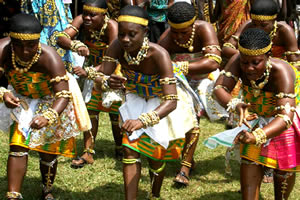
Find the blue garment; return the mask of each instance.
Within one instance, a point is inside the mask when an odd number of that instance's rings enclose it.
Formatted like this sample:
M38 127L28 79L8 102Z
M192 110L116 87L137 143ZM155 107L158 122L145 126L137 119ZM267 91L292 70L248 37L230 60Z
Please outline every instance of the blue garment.
M69 50L65 50L61 48L57 45L57 41L56 34L66 29L67 25L72 22L72 15L68 4L64 4L62 0L21 0L21 12L29 14L35 15L40 22L43 27L41 34L40 42L47 45L55 48L57 52L61 57L64 63L67 70L72 72L73 65L73 61L72 52Z
M149 16L151 20L158 22L166 22L167 14L168 4L168 0L151 0L150 3L151 4L147 7L147 11Z

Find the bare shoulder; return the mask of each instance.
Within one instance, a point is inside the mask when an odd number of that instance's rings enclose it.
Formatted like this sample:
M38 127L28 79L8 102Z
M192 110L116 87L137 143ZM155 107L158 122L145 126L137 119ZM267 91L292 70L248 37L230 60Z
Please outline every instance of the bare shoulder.
M196 20L195 22L196 28L202 31L214 31L214 30L213 26L209 23L205 21L201 20Z
M154 43L150 42L149 44L150 48L150 52L154 55L152 56L157 56L162 57L160 56L164 57L167 56L169 59L169 54L166 49L161 46L161 45Z
M278 82L282 84L286 83L287 84L294 84L295 77L295 73L293 68L292 68L290 64L283 60L275 58L270 58L271 64L272 64L273 78Z
M118 27L118 23L114 20L113 19L109 19L108 24L109 27L112 27L117 28Z
M44 44L42 44L42 54L40 58L40 63L45 69L47 71L51 74L50 75L56 72L65 71L65 68L63 62L61 58L55 50L55 49L51 47Z
M7 52L9 48L10 41L11 41L9 37L5 37L5 38L0 39L0 56L1 66L2 64L7 57Z

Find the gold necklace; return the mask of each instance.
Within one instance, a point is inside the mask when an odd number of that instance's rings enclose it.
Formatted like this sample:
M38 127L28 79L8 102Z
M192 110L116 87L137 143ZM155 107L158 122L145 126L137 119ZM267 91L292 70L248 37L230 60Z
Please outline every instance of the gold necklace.
M184 48L189 48L187 49L191 52L193 52L194 48L193 45L195 33L195 23L194 23L192 28L192 32L190 37L188 41L184 44L179 43L177 40L174 40L177 45Z
M254 97L258 97L262 88L268 83L268 81L271 69L272 69L272 66L270 61L269 59L266 63L266 70L263 75L264 77L265 75L265 77L264 81L260 83L257 85L256 86L256 82L253 80L250 81L251 85L251 86L253 89L253 93Z
M36 53L33 57L31 61L30 62L26 62L22 61L20 62L24 62L22 64L26 63L30 63L27 65L23 67L25 68L18 68L16 65L16 58L15 53L13 49L13 45L11 45L12 55L12 64L13 66L16 70L17 71L21 73L26 72L32 67L32 65L36 63L40 57L42 51L41 47L41 43L38 44L38 49Z
M108 24L109 18L105 15L104 23L100 31L98 31L96 30L91 32L91 38L95 38L98 42L99 41L101 40L101 36L102 36L106 33L104 33L106 29Z
M277 35L276 34L278 26L277 25L277 21L275 21L274 24L273 29L269 34L269 36L272 43L273 38Z
M124 57L126 61L128 64L129 65L139 65L141 61L145 60L144 59L147 55L147 54L149 47L149 39L146 37L144 37L143 43L141 47L141 48L137 54L137 56L135 57L131 57L130 54L125 51L124 53Z

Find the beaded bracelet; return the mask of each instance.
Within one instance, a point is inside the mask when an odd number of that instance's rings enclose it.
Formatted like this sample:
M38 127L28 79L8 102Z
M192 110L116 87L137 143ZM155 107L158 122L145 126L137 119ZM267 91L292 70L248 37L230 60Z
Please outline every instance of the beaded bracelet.
M215 61L219 64L221 64L222 60L221 56L211 53L208 53L203 56L209 59L211 59Z
M256 146L261 146L261 145L266 143L267 142L267 138L266 134L264 130L260 128L258 128L253 131L252 132L252 133L256 139Z
M289 62L291 65L296 66L300 66L300 61L297 61L293 62Z
M293 112L297 111L296 110L296 108L290 105L289 101L287 104L278 106L276 107L275 108L276 111L281 110L285 110L286 113L288 113L292 111Z
M159 81L161 85L172 84L176 84L177 80L175 77L169 78L171 77L166 77L162 79L159 79Z
M119 63L118 59L113 58L109 56L103 56L102 61L103 62L115 62L116 64L120 64Z
M71 28L77 33L75 34L79 33L79 31L74 25L70 24L69 24L65 27L67 28Z
M287 56L288 55L300 55L300 50L296 50L298 51L287 51L283 54Z
M73 40L72 39L70 48L73 52L77 52L80 47L83 47L88 48L85 44L78 40Z
M203 46L202 51L209 50L213 50L211 49L215 48L219 51L221 51L221 49L219 45L209 45L204 47Z
M285 93L281 92L275 95L275 96L280 99L285 98L295 98L296 96L296 94L292 93Z
M223 47L228 47L236 50L236 47L232 44L228 42L227 42L223 44Z
M227 72L224 70L223 69L220 73L220 75L223 75L229 78L232 78L237 82L239 78L231 73L232 72Z
M91 80L95 80L97 77L101 77L105 76L103 73L99 72L97 72L96 68L92 67L86 67L85 70L86 71L88 76L87 78Z
M169 100L179 100L178 95L172 94L167 94L169 95L165 95L160 98L164 101Z
M56 76L56 77L51 79L50 82L50 83L54 82L58 82L57 83L63 80L68 81L69 79L68 75L63 75L65 76Z
M61 90L63 91L60 91L56 93L55 92L55 97L56 99L61 98L67 98L71 99L72 97L72 93L70 91L66 90Z
M5 93L10 92L11 92L11 91L3 87L0 87L0 102L3 102L3 98Z
M42 114L42 116L48 120L48 125L52 125L53 123L57 122L59 116L57 112L58 111L53 110L55 109L49 108L48 109L43 111Z
M154 125L159 123L160 119L160 118L157 112L156 111L152 111L148 113L142 113L138 118L142 123L143 124L143 128L146 128L150 126L154 126Z
M239 40L239 37L235 35L231 35L231 37L237 41Z
M61 37L68 37L66 38L71 39L71 37L69 36L70 35L65 32L63 30L62 32L59 32L56 34L56 38Z
M214 88L214 90L220 89L221 88L225 90L226 92L230 93L229 89L225 86L221 85L216 85Z
M241 100L243 99L236 98L232 98L228 103L227 105L227 109L225 109L229 112L235 112L236 108L236 106L240 103L245 103Z
M181 71L182 71L184 75L187 75L189 70L189 62L187 61L179 61L181 62L176 62L176 63L179 67Z
M292 122L289 116L285 114L277 114L276 113L275 118L278 117L282 118L286 124L286 127L287 129L290 128L291 124L292 126Z

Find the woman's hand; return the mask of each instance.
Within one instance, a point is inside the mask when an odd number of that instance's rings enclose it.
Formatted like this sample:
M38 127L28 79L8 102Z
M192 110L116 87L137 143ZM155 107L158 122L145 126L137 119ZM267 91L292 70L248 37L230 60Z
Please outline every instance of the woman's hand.
M251 129L252 128L250 124L247 122L255 119L257 119L257 115L255 113L250 115L248 111L248 108L252 105L244 103L239 103L238 105L237 103L236 110L239 114L239 124L237 125L242 126L243 123L249 128Z
M138 120L126 120L122 126L122 128L121 126L122 130L127 132L129 136L131 135L133 131L141 129L143 127L143 123L140 120L136 119Z
M30 123L30 127L36 129L40 129L46 126L47 124L48 126L48 121L45 117L41 116L37 116L35 117L34 117L32 121Z
M74 67L73 69L73 73L80 77L83 76L81 77L86 77L89 75L87 73L83 68L79 67Z
M77 50L78 55L83 56L88 56L89 54L89 49L88 48L83 46L84 47L79 47Z
M112 89L124 89L125 87L124 83L125 83L127 79L124 77L113 74L112 74L108 80L109 87Z
M244 130L240 132L235 138L233 142L235 144L239 143L250 144L256 144L256 140L255 136L251 133L245 130Z
M11 108L12 108L12 109L17 107L20 106L20 99L14 96L13 93L9 92L5 92L7 93L4 93L3 100L6 106L6 107Z

